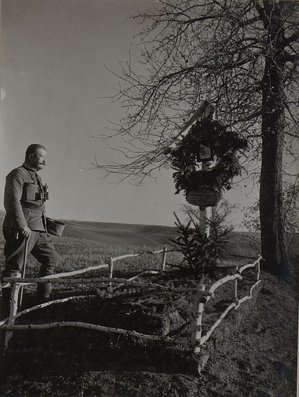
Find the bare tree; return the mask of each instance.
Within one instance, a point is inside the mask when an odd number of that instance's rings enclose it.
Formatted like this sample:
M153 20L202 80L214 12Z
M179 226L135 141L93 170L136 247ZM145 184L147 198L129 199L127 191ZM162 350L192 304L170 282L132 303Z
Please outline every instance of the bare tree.
M286 271L287 262L282 207L282 176L284 144L298 137L298 116L296 109L298 102L298 73L297 68L299 31L297 22L298 1L283 0L159 0L154 10L146 11L134 17L141 25L140 42L141 62L133 67L131 61L121 64L122 70L120 77L123 83L115 99L121 101L128 112L114 133L121 136L126 145L120 149L124 156L124 161L118 164L98 165L104 172L121 174L124 178L135 177L140 183L146 176L155 177L160 168L167 166L168 160L163 151L170 144L184 122L189 119L202 101L208 99L216 108L216 117L228 127L250 140L252 161L261 156L260 181L260 210L262 253L267 269L281 275Z

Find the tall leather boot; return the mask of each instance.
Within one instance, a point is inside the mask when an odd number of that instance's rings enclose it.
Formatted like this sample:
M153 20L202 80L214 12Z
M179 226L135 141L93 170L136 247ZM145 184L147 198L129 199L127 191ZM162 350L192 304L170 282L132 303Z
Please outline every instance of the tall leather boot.
M10 305L11 293L12 289L10 287L8 288L3 288L2 291L2 300L0 308L0 319L2 320L8 317L10 312Z
M49 299L52 291L52 285L49 281L49 283L39 283L37 287L37 295L40 300L44 300Z
M2 294L1 311L0 318L3 319L8 317L10 313L10 305L12 290L11 286L4 288L2 288ZM13 271L4 272L3 276L1 277L15 277L19 278L21 277L21 273L17 270L13 270Z
M0 320L2 320L8 317L9 318L11 305L10 305L12 297L12 288L9 286L10 287L2 288L2 298L0 306ZM6 332L10 332L5 330L1 330L0 333L0 355L4 354L5 346ZM20 277L21 273L18 271L9 271L1 277Z
M11 292L11 288L3 288L2 291L2 297L0 305L0 320L2 320L8 317L10 312L10 304ZM0 357L4 354L5 346L5 338L6 330L2 329L0 329Z

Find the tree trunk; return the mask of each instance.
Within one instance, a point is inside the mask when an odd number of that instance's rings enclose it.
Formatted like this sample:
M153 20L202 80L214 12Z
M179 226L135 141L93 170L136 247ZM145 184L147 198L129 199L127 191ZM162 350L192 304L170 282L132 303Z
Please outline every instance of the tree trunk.
M268 46L268 53L266 56L263 83L263 95L262 104L263 108L262 125L262 157L260 187L260 207L261 241L262 255L265 260L264 269L283 278L287 277L288 271L288 258L286 246L286 237L283 212L282 193L282 171L283 149L285 122L283 98L284 100L283 85L283 78L285 62L283 58L283 25L280 6L272 2L265 1L264 3L267 16L271 15L267 28L269 41Z

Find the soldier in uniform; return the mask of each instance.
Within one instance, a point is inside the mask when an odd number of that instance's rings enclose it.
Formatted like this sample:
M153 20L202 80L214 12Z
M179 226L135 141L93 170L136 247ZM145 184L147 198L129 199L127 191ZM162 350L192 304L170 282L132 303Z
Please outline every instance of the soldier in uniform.
M31 253L41 264L39 275L40 277L49 275L53 273L55 266L61 263L61 258L56 251L50 236L47 232L45 209L45 202L48 198L48 192L47 185L43 185L40 177L37 172L42 170L46 164L46 157L47 153L44 146L37 144L32 144L26 149L25 161L23 165L13 170L7 175L4 196L4 205L6 212L3 224L3 233L5 240L4 254L5 258L5 267L1 278L6 277L17 276L22 270L25 246L28 238L28 255ZM50 296L52 288L51 283L38 284L37 290L38 296L41 301L47 300ZM9 305L10 295L10 288L2 288L4 308Z

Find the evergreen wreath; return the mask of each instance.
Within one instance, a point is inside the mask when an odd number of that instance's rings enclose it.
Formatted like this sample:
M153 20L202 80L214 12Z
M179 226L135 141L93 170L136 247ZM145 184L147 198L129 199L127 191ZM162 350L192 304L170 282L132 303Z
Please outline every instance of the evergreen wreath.
M223 125L217 121L206 119L199 120L191 127L190 131L181 141L178 147L171 151L172 160L171 167L177 171L173 174L176 190L176 194L183 190L188 191L194 189L199 186L215 189L219 192L222 189L230 190L231 186L231 181L233 177L241 174L241 167L236 154L237 150L242 149L247 147L247 141L239 137L238 134L232 131L227 131ZM196 167L200 157L200 145L209 146L212 148L213 152L217 159L217 164L213 169L209 170L197 171Z

